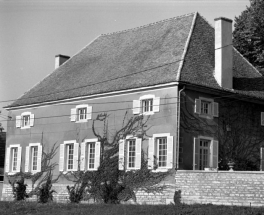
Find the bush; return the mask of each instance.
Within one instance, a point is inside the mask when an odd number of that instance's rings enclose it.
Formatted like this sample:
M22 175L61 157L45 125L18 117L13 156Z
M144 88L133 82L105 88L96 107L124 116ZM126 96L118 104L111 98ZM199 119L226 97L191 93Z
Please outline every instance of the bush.
M26 194L26 190L27 184L24 184L24 178L20 178L22 179L16 181L16 182L12 184L12 187L14 199L15 201L19 201L24 200L29 197L27 193Z
M37 195L39 204L40 203L45 203L53 201L53 193L57 191L51 190L52 186L51 176L50 178L49 176L46 182L47 183L42 184L40 188L38 188Z

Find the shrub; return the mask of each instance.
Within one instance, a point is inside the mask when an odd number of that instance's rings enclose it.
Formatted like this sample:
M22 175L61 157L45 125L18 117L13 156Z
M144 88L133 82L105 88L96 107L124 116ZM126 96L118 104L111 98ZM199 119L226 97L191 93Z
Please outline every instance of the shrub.
M51 190L52 186L52 182L51 177L50 175L45 183L40 186L40 188L38 188L37 192L38 202L41 203L46 203L52 201L53 201L53 193L57 191Z
M24 179L23 177L19 180L15 181L12 185L13 194L14 198L15 201L19 201L24 200L29 197L27 193L26 194L26 190L27 184L24 183Z

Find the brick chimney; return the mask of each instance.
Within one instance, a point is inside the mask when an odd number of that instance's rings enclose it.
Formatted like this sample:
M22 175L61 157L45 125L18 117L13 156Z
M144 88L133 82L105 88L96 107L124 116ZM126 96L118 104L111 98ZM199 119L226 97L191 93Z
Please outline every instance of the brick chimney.
M233 56L232 35L232 20L231 20L227 18L220 17L215 19L215 76L216 80L220 86L224 88L233 89Z
M62 55L58 54L60 55L56 55L55 58L55 69L56 69L60 66L70 58L69 56Z

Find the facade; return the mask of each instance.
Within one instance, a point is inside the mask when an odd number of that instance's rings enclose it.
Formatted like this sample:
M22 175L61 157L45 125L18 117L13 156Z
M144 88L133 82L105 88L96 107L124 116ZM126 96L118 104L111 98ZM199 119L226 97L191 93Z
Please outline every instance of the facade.
M54 171L54 177L61 172L78 171L78 160L81 160L80 169L87 171L96 171L100 163L100 144L92 129L92 123L99 113L109 113L108 125L113 131L120 129L125 115L129 117L140 115L149 116L148 127L148 137L145 141L137 137L131 137L121 142L126 147L120 147L119 158L125 160L127 170L140 168L141 148L148 154L148 166L155 171L166 171L173 168L185 170L202 170L206 169L217 170L220 162L219 155L224 153L221 148L228 140L224 141L225 134L219 132L227 114L222 107L227 104L226 99L231 98L234 103L240 102L254 106L251 110L256 110L253 124L256 128L255 132L261 131L264 93L261 89L262 75L244 58L232 47L232 21L225 18L215 19L215 29L201 16L197 12L128 30L109 34L101 35L74 56L70 58L66 56L56 55L56 70L13 103L6 107L12 120L8 121L5 167L6 174L14 174L19 171L35 173L41 171L41 161L42 151L51 149L55 143L60 148L53 160L58 163ZM64 196L66 186L71 182L61 178L56 186ZM3 198L7 200L11 194L6 180L3 191ZM170 194L162 199L162 203L168 203L173 197L173 188ZM260 150L262 139L261 134L256 141ZM175 184L175 178L171 177L166 181L170 184ZM102 125L98 125L95 129L102 130ZM224 125L225 130L227 125L232 127L232 122ZM158 159L156 164L153 157ZM244 119L253 119L249 116Z

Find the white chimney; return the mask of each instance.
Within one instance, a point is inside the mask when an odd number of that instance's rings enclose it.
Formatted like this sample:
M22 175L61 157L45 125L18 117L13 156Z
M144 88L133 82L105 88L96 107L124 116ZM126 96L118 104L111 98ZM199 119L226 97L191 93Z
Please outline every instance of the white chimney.
M69 56L62 55L58 54L60 55L56 55L55 58L55 69L56 69L60 66L70 58Z
M221 17L215 19L215 76L216 80L220 86L224 88L233 89L233 56L232 35L232 20L225 18Z

